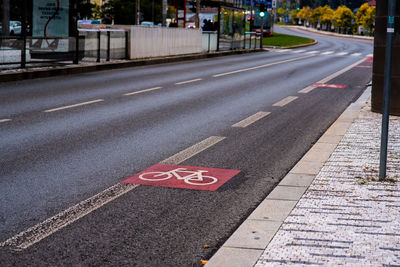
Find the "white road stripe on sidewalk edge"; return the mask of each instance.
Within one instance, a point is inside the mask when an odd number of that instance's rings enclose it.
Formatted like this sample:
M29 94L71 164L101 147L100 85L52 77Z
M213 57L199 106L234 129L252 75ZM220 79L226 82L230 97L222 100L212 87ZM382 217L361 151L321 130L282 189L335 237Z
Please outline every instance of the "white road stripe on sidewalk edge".
M263 118L271 113L272 112L261 112L263 111L259 112L250 116L247 118L231 126L234 127L239 127L244 128Z
M76 221L112 201L134 189L140 185L122 183L118 183L101 192L90 198L83 201L48 219L0 243L0 247L9 247L13 250L20 251L27 248ZM178 164L201 152L223 140L226 137L212 136L188 148L161 162L167 164Z
M213 75L213 77L218 77L233 74L247 71L257 69L271 66L285 63L299 60L307 58L314 56L315 55L307 55L309 56L300 57L292 59L285 60L262 65L249 68L243 69L241 69L234 71L224 73Z
M0 123L7 122L11 121L11 119L0 119Z
M274 106L282 107L297 99L299 97L295 96L289 96L285 98L280 101L279 101L276 103L272 105Z
M43 112L51 112L67 109L76 107L80 106L87 105L95 103L105 101L102 99L98 99L96 100L90 101L76 104L60 107L52 109L46 110Z
M321 80L315 83L325 83L331 80L353 68L363 62L368 58L366 57L347 67ZM309 92L316 88L316 87L315 87L311 85L299 91L298 92L298 93L302 93L304 94Z
M176 85L180 85L194 82L201 81L202 79L203 78L200 78L196 79L185 81L175 83Z
M125 96L129 96L133 95L147 92L157 90L162 89L162 87L153 87L155 88L151 88L138 91L127 93L123 95Z

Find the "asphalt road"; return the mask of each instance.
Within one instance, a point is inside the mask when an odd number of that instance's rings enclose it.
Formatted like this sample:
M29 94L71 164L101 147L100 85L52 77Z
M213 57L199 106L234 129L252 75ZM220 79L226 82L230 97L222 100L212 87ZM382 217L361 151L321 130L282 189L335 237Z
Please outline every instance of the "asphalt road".
M193 266L200 265L200 259L208 259L305 153L350 103L360 95L371 78L371 68L353 68L328 83L346 85L346 88L316 88L305 95L298 91L372 54L372 42L300 33L318 40L318 44L305 48L240 55L178 63L139 67L0 84L0 233L0 261L2 266L24 265L43 266ZM10 238L119 183L123 180L206 139L212 136L224 137L197 154L189 155L178 163L182 165L241 170L240 174L231 179L216 191L193 190L140 185L65 227L58 228L47 237L22 249L15 246L25 236L14 238L15 242L7 242ZM271 112L245 128L231 126L259 112ZM283 106L275 105L290 96L297 97Z

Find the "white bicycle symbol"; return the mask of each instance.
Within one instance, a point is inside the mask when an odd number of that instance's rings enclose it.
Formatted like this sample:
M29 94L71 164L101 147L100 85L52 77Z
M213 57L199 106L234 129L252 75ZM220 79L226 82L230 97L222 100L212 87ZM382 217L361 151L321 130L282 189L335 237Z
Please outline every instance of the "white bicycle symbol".
M160 181L169 179L173 177L179 180L183 180L185 183L193 185L208 185L216 183L218 180L217 178L210 176L203 175L203 173L209 172L204 170L193 171L189 171L185 168L179 168L165 172L150 172L139 175L140 180L153 181ZM179 173L189 174L181 176Z

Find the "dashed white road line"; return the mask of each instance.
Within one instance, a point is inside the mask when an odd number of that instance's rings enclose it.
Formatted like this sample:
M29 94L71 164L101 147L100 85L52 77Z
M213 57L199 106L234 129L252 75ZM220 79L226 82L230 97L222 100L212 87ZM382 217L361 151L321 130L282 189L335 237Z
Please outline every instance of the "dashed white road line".
M315 54L320 52L316 50L312 51L310 51L305 54Z
M373 54L368 54L367 57L373 57Z
M127 93L123 95L125 96L129 96L133 95L147 92L157 90L162 89L162 87L153 87L155 88L151 88L138 91Z
M51 112L67 109L76 107L80 106L87 105L100 102L105 101L102 99L98 99L96 100L90 101L76 104L60 107L52 109L46 110L43 112Z
M191 83L203 80L202 78L198 78L196 79L184 81L178 82L174 84L179 85L190 83Z
M261 119L270 114L270 112L261 112L263 111L259 112L250 116L247 118L231 126L234 127L239 127L244 128L248 126Z
M328 51L321 53L321 55L329 55L334 53L334 51Z
M0 123L7 122L11 121L11 119L0 119Z
M29 247L76 221L112 201L138 187L139 185L123 183L118 183L99 193L94 196L89 198L42 222L0 243L0 247L8 247L14 250L20 251ZM178 164L201 152L223 140L226 137L212 136L186 149L163 161L160 163L171 164Z
M234 74L247 71L252 70L263 68L271 66L285 63L299 60L311 57L314 55L309 55L307 56L299 57L297 58L280 61L266 64L253 67L244 69L241 69L229 72L213 75L213 77L219 77L227 75Z
M203 151L212 146L225 139L227 137L216 136L212 136L208 138L172 156L168 158L161 162L161 163L168 164L178 164L186 160Z
M361 53L360 53L354 53L349 56L356 57L361 55Z
M299 97L293 96L289 96L281 100L274 104L272 105L275 106L282 107L297 99Z
M340 52L335 55L339 56L343 56L348 54L348 52Z
M292 51L292 53L301 53L307 51L305 50L296 50Z
M363 58L355 63L337 72L332 74L321 80L314 83L325 83L344 73L358 65L366 60L366 58ZM311 85L297 92L299 93L303 93L303 94L311 92L315 87Z

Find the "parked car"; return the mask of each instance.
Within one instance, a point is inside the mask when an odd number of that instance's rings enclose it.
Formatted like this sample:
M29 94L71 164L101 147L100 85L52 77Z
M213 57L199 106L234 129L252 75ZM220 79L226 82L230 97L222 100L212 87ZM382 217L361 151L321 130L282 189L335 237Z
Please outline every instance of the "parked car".
M84 24L101 24L100 20L78 20L77 24L79 25Z
M9 24L9 35L20 35L22 30L22 23L19 21L10 21ZM2 33L2 24L0 24L0 33Z

